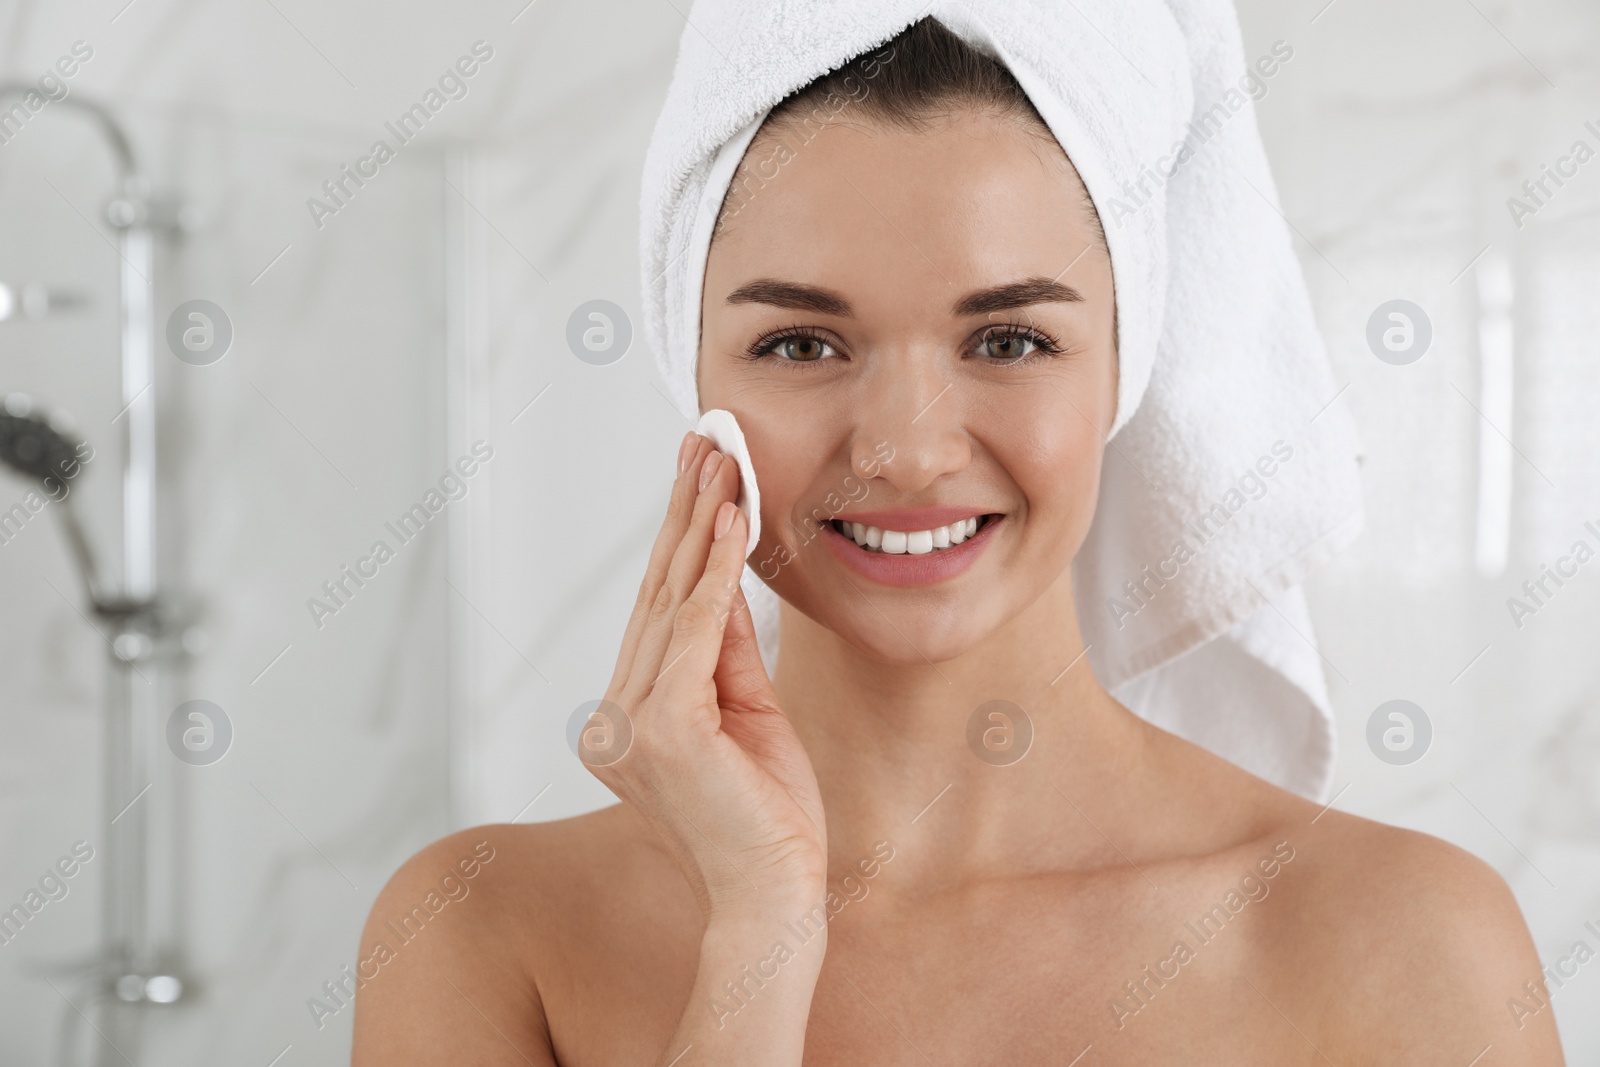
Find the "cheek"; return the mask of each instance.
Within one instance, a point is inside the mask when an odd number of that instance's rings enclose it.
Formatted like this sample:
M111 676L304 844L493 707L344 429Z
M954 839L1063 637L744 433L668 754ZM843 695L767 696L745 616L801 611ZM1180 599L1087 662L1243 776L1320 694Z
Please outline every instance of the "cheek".
M763 524L760 543L750 561L752 566L770 558L786 564L780 550L803 551L807 537L813 533L805 522L813 507L821 508L826 519L825 494L818 491L821 468L827 457L827 449L819 438L817 425L774 414L770 417L751 417L745 436L760 489ZM764 570L758 566L758 572L771 577L771 563Z
M1008 571L1015 574L1056 574L1069 566L1088 535L1098 497L1103 445L1094 425L1050 390L1050 403L1042 400L1025 411L1014 411L990 447L998 463L1016 484L1025 504Z
M998 430L988 443L998 461L1016 483L1026 501L1027 513L1024 517L1036 533L1040 528L1059 532L1074 552L1086 533L1096 503L1104 447L1098 427L1091 421L1095 414L1092 406L1077 399L1069 404L1057 390L1044 385L1028 402L1008 404L1006 419L992 423Z

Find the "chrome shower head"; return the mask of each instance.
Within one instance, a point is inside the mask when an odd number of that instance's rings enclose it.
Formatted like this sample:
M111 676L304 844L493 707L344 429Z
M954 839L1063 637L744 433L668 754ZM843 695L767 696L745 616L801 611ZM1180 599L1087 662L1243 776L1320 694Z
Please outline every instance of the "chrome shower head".
M96 558L71 499L69 483L80 474L90 455L80 455L85 446L71 435L70 420L62 413L43 410L27 394L11 393L0 397L0 463L36 481L55 504L81 581L90 602L100 614L125 614L129 613L103 596Z
M79 457L80 443L70 435L70 422L64 415L43 410L26 394L12 393L0 398L0 462L24 475L49 486L50 479L63 483L75 477L83 469Z

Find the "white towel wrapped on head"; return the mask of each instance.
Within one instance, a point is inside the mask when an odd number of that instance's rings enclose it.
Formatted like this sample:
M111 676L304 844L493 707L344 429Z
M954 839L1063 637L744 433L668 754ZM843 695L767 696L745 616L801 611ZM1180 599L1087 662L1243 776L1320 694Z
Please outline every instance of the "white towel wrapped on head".
M1078 613L1096 677L1135 712L1279 784L1315 798L1327 795L1333 759L1332 717L1300 583L1311 569L1352 540L1362 522L1354 433L1337 394L1247 96L1239 88L1249 74L1230 0L695 0L681 38L678 62L646 156L641 207L641 253L645 331L675 402L695 421L701 285L713 225L736 166L768 111L786 96L854 57L874 51L919 18L929 15L1011 70L1072 161L1102 218L1112 263L1117 314L1118 394L1095 521L1073 567ZM768 667L776 657L776 596L747 568L744 585ZM1064 265L1080 250L1062 249Z

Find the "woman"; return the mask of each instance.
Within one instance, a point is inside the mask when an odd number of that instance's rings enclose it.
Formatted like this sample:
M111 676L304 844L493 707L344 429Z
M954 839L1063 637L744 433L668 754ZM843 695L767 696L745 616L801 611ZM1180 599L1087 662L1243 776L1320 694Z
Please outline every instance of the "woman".
M1103 481L1133 408L1142 296L1125 229L1107 240L1107 193L1086 188L1091 149L1072 160L1007 68L931 17L783 100L738 151L704 262L692 387L700 408L732 410L745 428L767 522L749 565L781 600L781 656L770 679L741 577L748 553L738 465L696 433L684 437L671 497L599 716L592 720L585 760L622 803L582 817L538 825L483 827L442 839L407 862L381 894L363 937L354 1062L543 1064L1318 1063L1560 1064L1561 1056L1532 943L1508 888L1488 866L1442 841L1348 816L1256 776L1132 712L1109 693L1086 646L1076 585L1123 577L1084 573L1098 507L1119 499ZM415 912L471 856L470 893L395 947L395 919ZM1215 721L1256 715L1180 692L1163 696ZM1313 758L1279 777L1316 794L1326 781ZM1180 582L1172 582L1129 602L1132 613L1178 600ZM1184 224L1175 199L1147 230L1159 235ZM815 127L805 119L842 92L851 102ZM1181 293L1168 301L1168 325L1184 316Z

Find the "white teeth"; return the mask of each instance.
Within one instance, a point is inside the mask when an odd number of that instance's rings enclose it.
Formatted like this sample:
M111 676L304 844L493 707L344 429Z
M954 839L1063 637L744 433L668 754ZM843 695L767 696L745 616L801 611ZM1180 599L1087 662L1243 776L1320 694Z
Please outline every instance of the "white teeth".
M979 516L972 517L929 530L913 531L887 530L853 521L844 521L840 523L845 533L861 546L889 554L924 554L958 545L976 533L979 522Z

